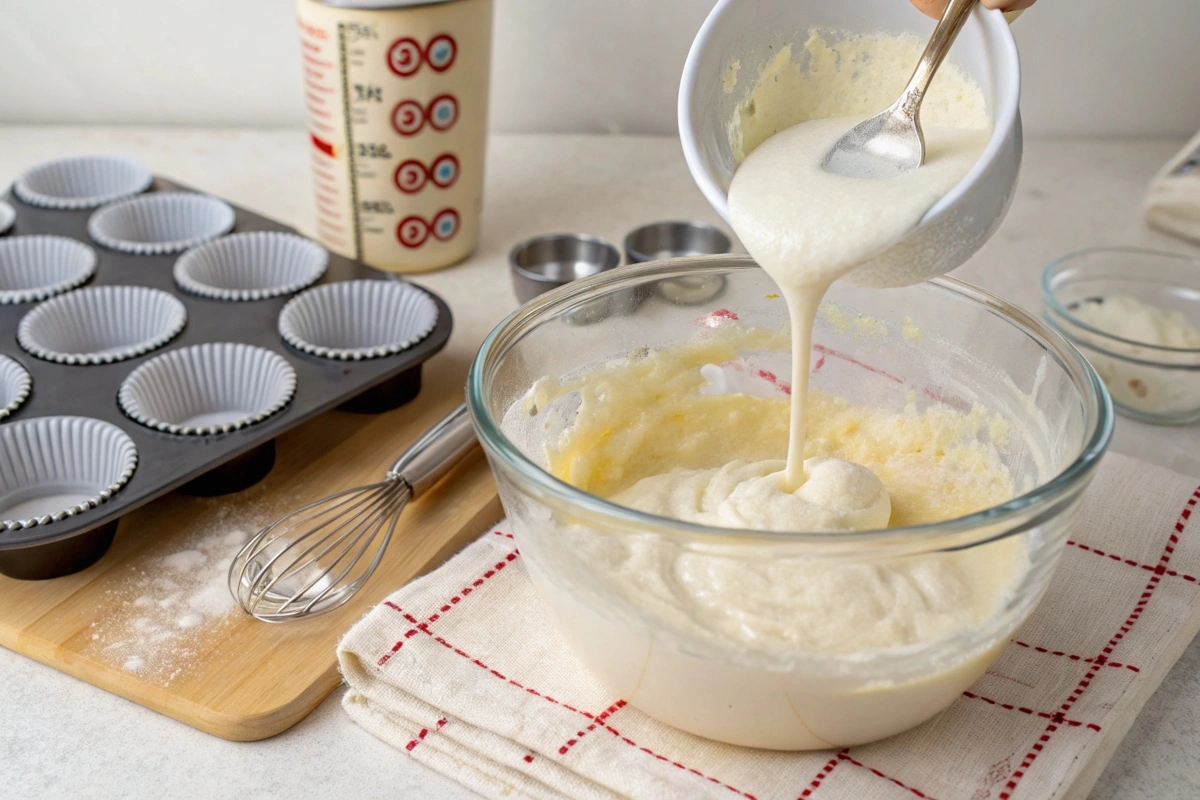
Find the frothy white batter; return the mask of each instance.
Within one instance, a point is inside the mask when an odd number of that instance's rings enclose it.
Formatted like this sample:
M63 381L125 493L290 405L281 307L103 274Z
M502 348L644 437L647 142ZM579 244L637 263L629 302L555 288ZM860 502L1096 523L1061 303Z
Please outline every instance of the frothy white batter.
M846 531L880 529L887 526L891 512L889 496L881 481L867 468L836 458L812 458L804 462L804 482L792 492L786 489L785 461L731 462L717 469L697 470L676 469L667 474L649 477L613 498L615 502L651 513L705 525L756 530Z
M831 284L900 239L917 224L924 213L968 173L987 143L986 133L937 127L926 132L927 162L918 169L891 178L867 180L851 178L826 171L821 164L838 139L859 120L852 118L834 118L801 123L773 136L751 153L736 172L728 194L731 223L748 251L779 286L788 306L792 324L793 382L790 440L784 491L793 491L803 483L803 448L805 437L805 407L811 350L811 333L820 301ZM921 277L913 265L913 283ZM832 484L827 488L836 494L840 487ZM831 495L829 505L839 502Z

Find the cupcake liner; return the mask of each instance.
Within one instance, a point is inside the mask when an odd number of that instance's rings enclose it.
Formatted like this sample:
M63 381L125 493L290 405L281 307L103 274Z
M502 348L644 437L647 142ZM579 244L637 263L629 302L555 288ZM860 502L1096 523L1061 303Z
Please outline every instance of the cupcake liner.
M173 272L176 283L186 291L209 298L232 301L254 301L296 292L313 284L324 274L328 261L328 254L322 247L303 237L288 233L259 231L229 235L189 250L176 261Z
M148 361L133 371L122 384L118 393L118 404L128 416L142 425L169 433L187 435L207 435L230 432L262 421L283 409L293 398L297 381L296 372L282 356L263 348L237 343L209 343L170 351Z
M82 289L54 298L35 307L22 318L18 326L17 339L22 348L39 358L65 364L79 365L112 363L141 355L162 346L183 330L188 315L183 304L167 292L142 286L100 286Z
M147 167L134 159L104 155L85 155L54 160L35 166L19 176L13 186L14 192L22 201L32 205L60 210L92 208L145 191L153 181L153 175Z
M301 351L324 358L343 360L360 360L381 357L398 353L416 344L433 330L438 320L438 306L427 293L406 282L361 280L333 283L307 290L290 301L283 309L279 318L279 331L285 341Z
M127 483L135 471L138 457L135 444L125 432L113 424L86 417L60 416L17 421L0 426L0 520L0 529L9 531L49 524L89 510L108 500Z
M228 204L214 197L190 192L163 192L119 201L106 206L93 213L88 223L88 233L97 242L107 247L132 254L150 255L179 252L213 239L232 230L235 220L234 211Z
M45 235L12 236L0 241L0 304L14 304L40 301L73 289L87 282L96 272L97 256L90 247L68 237Z
M15 412L28 398L32 389L32 378L29 372L17 361L7 356L0 355L0 420L5 419Z
M16 218L16 213L12 206L6 202L0 200L0 235L6 234L12 227Z

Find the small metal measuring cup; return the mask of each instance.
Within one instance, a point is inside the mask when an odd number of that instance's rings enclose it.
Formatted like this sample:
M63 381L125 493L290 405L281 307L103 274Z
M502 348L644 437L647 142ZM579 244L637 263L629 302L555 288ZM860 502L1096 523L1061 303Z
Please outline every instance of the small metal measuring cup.
M543 293L577 279L615 268L620 264L620 254L615 246L601 239L583 234L555 234L536 237L517 243L510 252L509 257L514 293L522 304Z
M718 228L701 222L666 221L653 223L637 228L626 236L624 243L626 259L631 263L699 255L722 254L730 252L732 244L730 238ZM695 275L658 281L654 288L662 298L676 305L698 305L718 297L725 287L725 278L719 275Z
M599 238L584 234L555 234L536 237L518 243L510 252L509 260L515 294L522 304L543 293L566 284L574 280L618 267L622 258L615 246ZM614 313L623 314L633 313L642 299L626 291L618 294L587 302L565 315L566 322L582 325L601 321Z

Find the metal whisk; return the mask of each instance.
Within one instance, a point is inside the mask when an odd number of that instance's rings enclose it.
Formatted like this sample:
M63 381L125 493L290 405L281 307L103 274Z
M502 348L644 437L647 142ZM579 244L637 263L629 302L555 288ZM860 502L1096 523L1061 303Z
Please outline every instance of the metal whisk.
M264 622L282 622L314 616L342 606L370 577L381 561L405 505L428 489L478 445L464 404L453 411L427 432L395 461L380 483L342 491L291 512L260 531L235 556L228 574L229 589L243 609Z

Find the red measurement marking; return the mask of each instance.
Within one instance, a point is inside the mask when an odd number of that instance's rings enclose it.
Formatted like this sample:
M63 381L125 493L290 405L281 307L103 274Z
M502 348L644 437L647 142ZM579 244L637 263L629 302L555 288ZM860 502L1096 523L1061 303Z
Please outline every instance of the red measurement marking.
M392 113L392 124L396 131L403 136L413 136L421 130L426 121L425 110L416 100L406 99L397 104Z
M872 373L880 376L897 383L903 384L904 380L883 370L860 361L847 354L832 349L819 344L815 344L812 349L823 355L834 357L860 367Z
M413 215L401 220L397 227L397 239L403 245L411 249L416 249L423 245L429 236L429 225L423 218Z
M317 149L331 157L335 157L335 149L333 144L320 138L314 134L309 136L313 144Z
M388 67L399 77L406 78L416 73L420 68L422 60L422 52L419 42L409 37L403 37L396 40L390 47L386 55Z
M333 66L332 62L318 59L303 53L304 60L309 63L320 67L329 68Z
M739 317L734 311L722 308L713 311L695 320L693 324L709 327L716 327L726 321L738 321Z
M429 176L424 164L415 159L410 159L399 164L394 174L394 183L399 190L407 194L413 194L419 192L427 183Z

